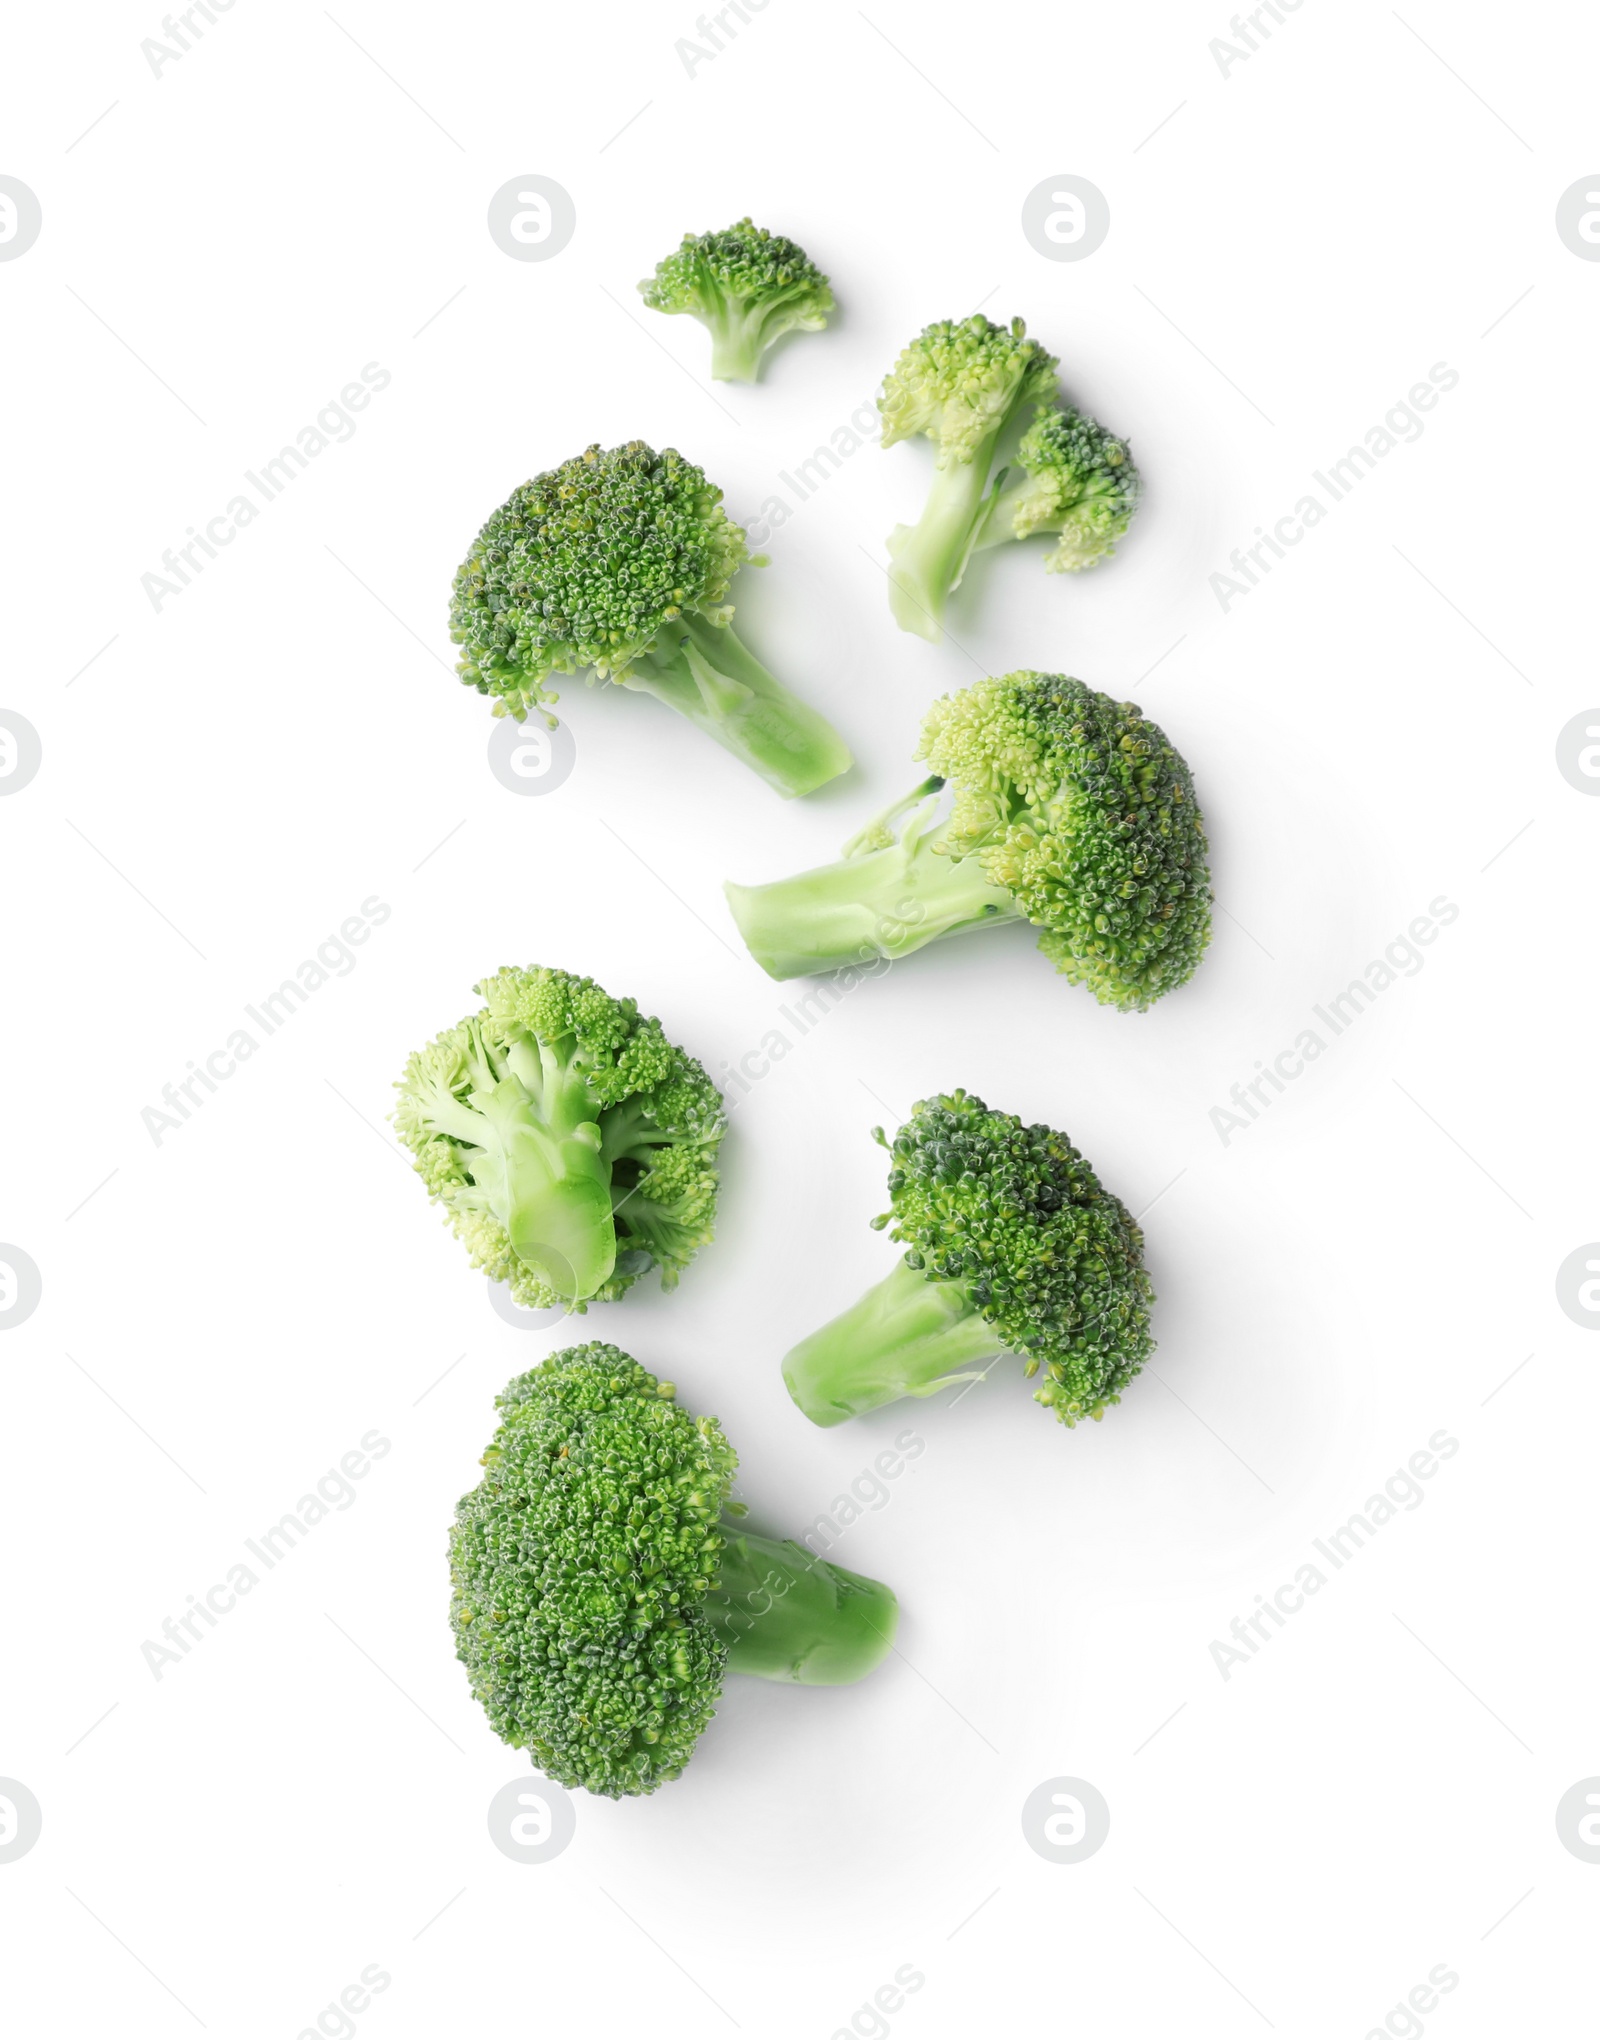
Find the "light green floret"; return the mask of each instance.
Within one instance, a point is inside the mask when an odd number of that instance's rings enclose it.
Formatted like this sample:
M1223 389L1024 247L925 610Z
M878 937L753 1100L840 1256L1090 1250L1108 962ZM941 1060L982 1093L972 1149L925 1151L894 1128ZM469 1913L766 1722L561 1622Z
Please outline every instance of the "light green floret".
M1126 443L1076 410L1052 410L1042 413L1024 435L1015 457L1021 474L1006 474L990 502L974 549L981 550L1043 532L1055 534L1058 541L1044 559L1047 572L1081 571L1111 556L1128 527L1139 499L1140 479Z
M726 230L685 236L679 248L660 262L653 276L638 285L647 306L664 313L692 315L707 327L713 338L712 376L719 380L755 382L766 350L789 330L821 331L835 307L830 281L795 242L757 226L747 217Z
M781 979L909 955L931 941L1021 918L1039 927L1039 948L1071 982L1085 984L1102 1004L1139 1012L1193 975L1210 936L1210 900L1205 831L1189 769L1163 732L1130 703L1120 703L1064 676L1023 671L979 683L936 702L926 716L917 755L934 769L931 776L857 834L838 863L763 886L725 888L745 944L770 975Z
M886 378L880 400L883 447L917 435L928 437L935 447L935 471L923 513L915 526L898 525L889 537L891 608L901 628L938 642L948 596L961 579L989 508L989 477L998 445L1007 426L1026 410L1047 408L1054 402L1056 358L1027 335L1020 317L1004 327L977 313L965 320L932 323L904 350Z
M473 1261L527 1307L584 1309L590 1300L613 1301L653 1266L668 1290L712 1234L717 1195L716 1155L725 1127L721 1097L701 1066L666 1039L658 1020L640 1016L633 1000L616 1000L592 981L549 968L504 969L476 987L486 1006L409 1058L393 1119L433 1200L439 1203Z
M784 1363L785 1380L799 1408L818 1425L830 1426L903 1397L919 1397L983 1378L994 1359L1009 1352L1023 1357L1025 1377L1039 1379L1033 1396L1067 1425L1103 1416L1154 1349L1148 1322L1154 1294L1143 1267L1141 1229L1064 1134L1000 1112L960 1090L918 1102L891 1144L878 1128L873 1136L891 1150L890 1211L871 1222L908 1249L895 1269L854 1306L793 1349Z
M797 1544L754 1536L729 1519L736 1456L714 1417L695 1417L675 1404L675 1390L612 1345L592 1344L560 1352L510 1383L498 1399L500 1423L483 1459L484 1479L459 1503L450 1541L451 1619L460 1660L495 1733L562 1785L612 1797L647 1794L680 1774L713 1715L727 1671L804 1684L839 1684L862 1677L887 1654L898 1610L889 1589L817 1559Z
M722 509L722 491L678 451L634 441L609 450L597 446L522 485L486 522L455 577L451 609L451 639L462 648L457 668L462 682L493 698L496 713L522 718L559 698L549 683L557 676L582 672L656 698L715 739L787 797L808 792L849 768L850 754L831 725L776 680L734 634L729 587L735 574L750 558L744 530Z

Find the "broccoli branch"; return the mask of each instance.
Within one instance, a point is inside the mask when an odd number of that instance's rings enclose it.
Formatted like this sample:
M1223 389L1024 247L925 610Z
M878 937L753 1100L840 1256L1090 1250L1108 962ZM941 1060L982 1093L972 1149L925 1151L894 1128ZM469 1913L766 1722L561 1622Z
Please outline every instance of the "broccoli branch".
M702 1606L708 1625L728 1644L727 1670L767 1679L813 1685L846 1685L866 1676L886 1656L894 1637L899 1612L895 1595L886 1586L823 1561L793 1541L760 1537L731 1524L722 1525L727 1541L719 1561L719 1582Z
M842 740L825 719L782 686L743 645L729 624L716 624L699 613L689 612L663 627L645 655L617 677L622 685L654 696L721 743L787 797L806 794L848 769L852 759Z
M977 856L953 857L929 841L938 813L937 795L944 781L931 778L857 835L836 863L762 886L726 885L725 892L742 937L761 966L777 980L832 970L882 957L898 960L931 942L977 926L1023 918L1011 893L989 881ZM892 826L908 809L914 812L896 840Z
M1009 1350L993 1325L976 1309L961 1284L930 1279L903 1260L853 1306L794 1347L783 1364L784 1379L797 1406L818 1426L831 1426L904 1397L925 1397L949 1386L982 1378L988 1363Z
M916 526L896 525L888 541L891 610L899 626L932 642L940 642L948 595L959 584L992 502L987 482L995 434L983 442L970 459L935 468L930 492Z
M602 1158L602 1134L592 1096L583 1077L545 1045L519 1041L503 1058L494 1056L475 1026L457 1086L438 1078L419 1095L418 1118L425 1130L462 1145L469 1174L520 1260L561 1296L576 1301L592 1295L610 1276L617 1256L608 1163ZM469 1087L463 1099L457 1087L463 1078Z

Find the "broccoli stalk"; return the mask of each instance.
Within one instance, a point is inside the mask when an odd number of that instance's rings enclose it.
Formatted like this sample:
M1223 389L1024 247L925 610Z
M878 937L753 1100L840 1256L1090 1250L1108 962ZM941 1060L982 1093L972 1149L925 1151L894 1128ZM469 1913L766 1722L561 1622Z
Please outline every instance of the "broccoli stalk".
M765 351L786 332L797 330L819 331L825 322L814 313L815 288L805 279L763 298L743 298L725 294L712 282L695 312L711 333L713 346L711 371L713 379L755 383Z
M653 696L708 734L786 797L803 796L849 768L851 754L827 720L796 697L766 670L736 635L731 624L687 612L675 623L664 626L647 651L617 679L627 688Z
M771 1680L810 1685L837 1685L857 1682L880 1663L896 1628L897 1606L893 1593L884 1585L823 1561L794 1541L765 1538L726 1521L721 1528L726 1540L718 1561L718 1587L703 1604L707 1624L727 1645L726 1670Z
M928 779L852 838L839 862L761 886L726 885L725 892L741 934L755 959L778 980L836 970L880 956L899 959L932 942L989 923L1020 919L1021 911L1010 893L990 881L979 858L953 856L933 840L943 779ZM908 811L912 818L896 836L893 825Z
M784 1380L795 1403L816 1425L828 1427L905 1397L926 1397L950 1386L983 1378L987 1364L1006 1351L1006 1344L959 1283L931 1280L901 1259L888 1276L868 1290L858 1302L797 1345L783 1363Z
M989 467L994 443L1010 413L1001 419L979 456L936 467L922 514L914 526L896 525L887 542L892 564L889 572L891 613L901 629L939 643L949 594L960 584L994 499L989 487Z
M987 1107L982 1100L960 1090L918 1102L890 1143L878 1128L873 1138L891 1150L890 1211L871 1221L907 1249L897 1266L853 1306L796 1346L784 1361L783 1375L796 1404L816 1424L827 1427L905 1396L919 1397L986 1376L988 1364L1007 1352L1021 1356L1025 1378L1042 1377L1033 1396L1070 1428L1084 1417L1100 1419L1153 1350L1149 1322L1152 1289L1144 1269L1140 1227L1063 1134Z
M470 1155L468 1165L482 1205L504 1231L517 1258L556 1294L574 1301L593 1295L611 1276L617 1258L610 1167L604 1156L599 1104L584 1075L549 1045L518 1038L499 1052L485 1039L480 1022L466 1023L467 1043L456 1084L431 1070L416 1087L416 1126L429 1135L454 1141Z
M1210 934L1205 834L1188 768L1164 734L1131 703L1119 703L1072 678L1024 671L985 681L935 702L925 719L917 755L936 772L847 843L840 862L765 885L725 887L736 922L755 959L776 979L839 968L878 956L899 959L933 941L980 926L1025 918L1040 929L1039 946L1069 980L1086 984L1101 1003L1139 1012L1194 973Z

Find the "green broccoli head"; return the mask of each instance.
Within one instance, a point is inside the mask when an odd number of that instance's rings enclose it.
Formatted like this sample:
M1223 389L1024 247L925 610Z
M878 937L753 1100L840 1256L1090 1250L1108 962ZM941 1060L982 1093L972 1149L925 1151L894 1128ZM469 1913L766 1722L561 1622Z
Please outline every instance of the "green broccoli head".
M718 1522L738 1461L715 1419L694 1417L674 1403L674 1389L613 1346L594 1343L561 1352L512 1382L497 1400L501 1415L480 1485L460 1501L451 1540L452 1618L459 1657L495 1732L559 1783L613 1797L648 1792L679 1774L715 1710L729 1652L704 1610L725 1541Z
M892 1162L888 1183L892 1209L873 1223L906 1247L905 1265L931 1281L957 1283L1009 1351L1025 1355L1027 1376L1046 1373L1034 1396L1070 1427L1084 1415L1099 1419L1152 1351L1149 1317L1153 1293L1142 1264L1143 1235L1122 1203L1102 1187L1092 1167L1065 1136L1042 1124L1029 1125L960 1090L919 1102L889 1144Z
M918 1102L890 1143L878 1128L873 1136L891 1149L890 1210L872 1222L907 1249L897 1268L854 1306L794 1349L784 1363L785 1378L799 1407L817 1423L833 1424L906 1395L921 1396L982 1377L995 1356L1020 1354L1029 1379L1044 1373L1034 1397L1070 1427L1111 1407L1154 1349L1148 1322L1154 1295L1142 1262L1142 1232L1120 1201L1103 1188L1091 1166L1062 1133L989 1108L981 1100L959 1090Z
M1205 831L1188 767L1161 730L1138 710L1063 676L1023 671L984 681L935 702L925 719L918 754L934 774L855 835L840 862L765 886L725 888L741 933L755 958L777 979L856 966L873 957L901 958L934 940L1023 918L1040 928L1039 947L1071 982L1085 984L1102 1004L1139 1012L1193 975L1210 936L1210 902Z
M963 321L934 321L904 349L887 376L878 402L883 421L881 443L885 447L919 434L934 441L938 467L967 464L991 452L1000 430L1025 403L1045 404L1053 400L1057 359L1028 337L1021 317L1003 327L976 313Z
M1071 982L1086 984L1101 1003L1139 1012L1194 973L1210 935L1210 902L1205 832L1189 768L1162 731L1130 703L1116 701L1073 678L1021 670L942 698L928 711L917 756L953 785L953 807L935 851L960 859L974 857L991 883L1006 889L1022 914L1041 929L1039 947Z
M1080 571L1110 556L1132 520L1141 484L1126 443L1078 411L1050 409L1040 414L1023 436L1016 456L1023 475L997 493L979 547L1025 538L1039 531L1057 533L1057 543L1044 560L1047 572Z
M820 331L836 306L828 279L795 242L757 226L747 217L726 230L685 236L679 248L660 262L653 276L638 285L646 304L659 312L696 316L713 334L713 378L754 383L767 348L790 330Z
M633 1000L616 1000L590 979L537 967L504 969L476 987L486 1005L409 1058L393 1120L432 1199L440 1204L473 1261L527 1307L584 1309L590 1300L615 1300L653 1266L668 1289L712 1234L717 1195L716 1155L725 1127L721 1097L702 1066L666 1039L658 1020L641 1016Z
M488 519L455 577L451 614L451 640L463 647L458 667L463 683L496 698L497 710L523 718L533 706L558 698L545 685L552 676L592 669L599 677L621 679L669 626L691 611L723 621L729 583L749 554L744 531L722 508L722 491L673 447L658 452L638 440L607 450L597 445L523 485Z
M727 1499L738 1461L715 1418L692 1416L675 1402L675 1388L611 1345L591 1344L560 1352L512 1382L496 1401L501 1415L479 1485L459 1503L451 1539L451 1618L459 1656L494 1731L559 1783L609 1797L647 1794L681 1773L714 1711L726 1671L803 1684L851 1683L879 1663L893 1640L897 1606L888 1588L825 1563L797 1544L755 1536L727 1518L743 1512Z
M584 671L655 697L702 729L786 795L806 793L849 767L851 755L826 721L782 686L735 636L729 583L750 556L744 531L722 508L722 493L695 464L670 447L658 452L638 440L607 450L596 445L518 488L484 525L454 580L450 636L462 649L457 669L463 683L494 699L494 712L518 718L557 700L551 677Z

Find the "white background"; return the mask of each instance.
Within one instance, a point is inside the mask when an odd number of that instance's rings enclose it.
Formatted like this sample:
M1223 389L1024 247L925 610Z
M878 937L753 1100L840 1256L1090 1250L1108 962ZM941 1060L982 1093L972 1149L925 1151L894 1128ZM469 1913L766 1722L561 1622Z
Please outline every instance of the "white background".
M1600 1231L1593 1182L1593 803L1557 774L1556 735L1600 696L1594 656L1595 267L1557 239L1556 199L1595 168L1596 25L1573 5L1514 33L1497 7L1309 3L1223 77L1218 9L770 5L690 76L688 8L238 4L153 77L154 9L92 4L16 16L0 91L0 167L39 194L44 233L1 277L4 706L41 732L43 770L1 808L7 971L0 1235L39 1262L44 1302L0 1342L0 1769L39 1798L42 1840L0 1873L7 2030L294 2039L371 1963L393 1980L354 2023L363 2040L460 2032L834 2035L906 1963L926 1981L887 2022L896 2039L1026 2030L1361 2039L1440 1963L1461 1979L1423 2022L1430 2038L1576 2028L1600 1872L1560 1846L1556 1800L1599 1768L1593 1627L1596 1340L1557 1308L1556 1266ZM596 975L717 1069L783 1026L796 1043L735 1111L719 1238L670 1299L650 1285L571 1329L622 1344L725 1421L760 1528L801 1529L910 1421L927 1447L833 1554L900 1592L902 1654L862 1687L819 1693L734 1680L687 1776L645 1801L578 1801L573 1845L542 1868L497 1853L484 1809L524 1769L471 1704L446 1624L445 1534L509 1377L573 1335L504 1325L394 1146L385 1119L406 1053L467 1010L484 971L537 960ZM860 769L796 805L642 697L569 688L578 769L548 798L516 798L487 771L488 705L456 684L445 619L451 570L509 487L594 440L676 443L749 515L863 401L920 325L982 305L1045 339L1071 396L1131 438L1149 493L1117 561L1082 580L1045 577L1039 544L982 563L936 650L893 629L882 583L882 536L921 501L927 450L863 448L793 514L735 590L747 640L853 742ZM1010 928L927 952L856 993L802 1041L732 932L719 887L814 864L911 779L915 724L938 692L1028 664L1140 701L1191 760L1212 834L1218 933L1197 979L1144 1018L1099 1009ZM876 1123L953 1084L1069 1132L1145 1220L1158 1301L1156 1360L1103 1425L1062 1431L1003 1366L983 1389L818 1432L787 1401L779 1356L889 1266ZM702 329L643 311L633 286L680 237L748 212L799 239L835 279L836 327L785 344L758 388L711 386ZM370 361L393 379L337 445L158 614L139 581ZM140 1650L373 1427L393 1443L357 1494L158 1682ZM357 959L159 1146L140 1115L371 895L393 909ZM1208 581L1440 361L1460 384L1260 586L1224 611ZM1208 1115L1440 894L1460 917L1327 1054L1225 1146ZM1210 1650L1441 1427L1460 1450L1329 1586L1225 1681ZM510 261L484 228L490 194L533 171L573 194L577 234L550 262ZM1075 1868L1040 1860L1018 1818L1034 1786L1066 1773L1105 1793L1110 1840ZM1112 232L1084 262L1046 261L1019 229L1025 195L1065 171L1107 193Z

